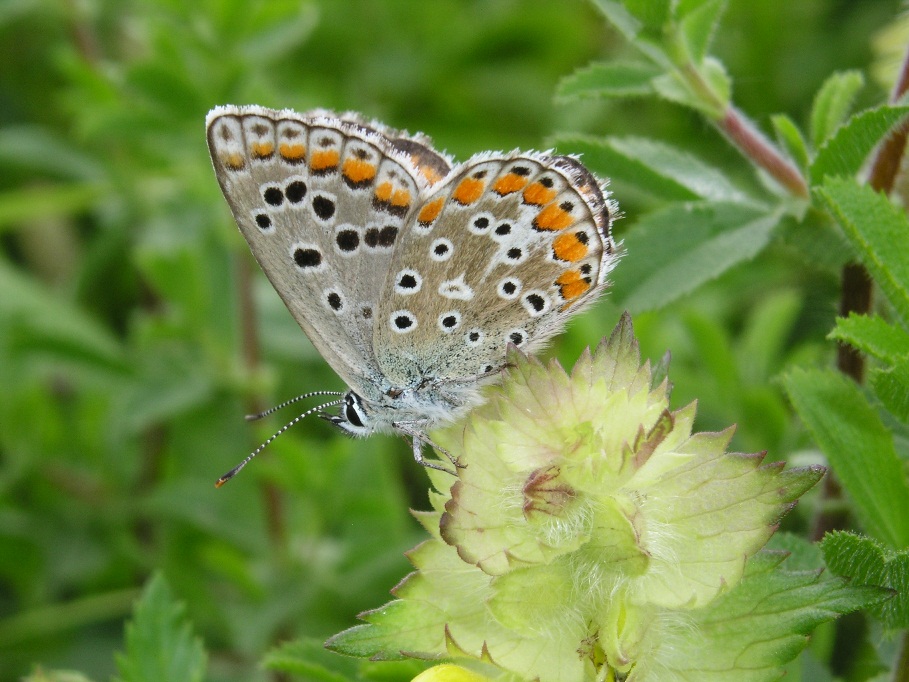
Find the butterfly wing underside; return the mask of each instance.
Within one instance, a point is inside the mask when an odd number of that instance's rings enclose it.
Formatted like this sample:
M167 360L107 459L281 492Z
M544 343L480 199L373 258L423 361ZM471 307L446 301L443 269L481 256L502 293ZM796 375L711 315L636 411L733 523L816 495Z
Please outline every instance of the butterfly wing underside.
M382 372L372 348L380 294L408 213L420 193L448 172L448 163L419 139L350 118L319 111L304 115L255 107L220 107L209 114L207 125L208 143L217 178L236 221L259 264L297 322L329 364L353 388L363 390L378 383Z
M417 379L468 380L501 368L508 342L530 352L560 331L569 316L594 300L617 257L610 235L610 206L594 177L574 158L515 153L508 155L481 155L454 169L448 178L428 193L421 206L408 219L405 236L392 259L385 295L380 302L374 342L381 373L405 386Z

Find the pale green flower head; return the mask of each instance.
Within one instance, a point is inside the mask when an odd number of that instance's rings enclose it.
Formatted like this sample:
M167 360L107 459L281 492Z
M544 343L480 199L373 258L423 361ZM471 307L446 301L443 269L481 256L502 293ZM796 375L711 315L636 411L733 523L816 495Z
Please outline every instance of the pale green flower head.
M528 679L567 681L593 679L661 680L688 679L680 670L695 669L699 679L712 679L697 665L704 661L729 673L736 657L727 638L712 648L699 631L719 599L742 581L749 558L762 548L794 501L823 475L822 468L784 471L781 464L762 464L764 454L743 455L725 452L733 431L691 434L696 404L670 411L668 380L656 377L649 363L641 363L629 318L625 315L610 338L582 356L569 375L555 360L546 365L512 350L502 386L463 423L432 436L463 464L453 485L446 473L427 470L437 491L430 496L436 511L416 515L434 538L409 553L417 570L394 590L399 600L364 617L370 624L338 635L328 646L350 653L404 654L425 657L470 657Z

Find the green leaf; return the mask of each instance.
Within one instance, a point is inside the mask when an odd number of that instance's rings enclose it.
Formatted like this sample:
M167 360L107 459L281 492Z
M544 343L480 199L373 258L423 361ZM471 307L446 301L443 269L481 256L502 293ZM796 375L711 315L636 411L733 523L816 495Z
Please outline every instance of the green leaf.
M623 36L628 42L634 42L638 35L642 27L642 22L635 17L626 7L624 3L612 0L594 0L594 2L607 19Z
M693 203L682 205L674 205L644 217L625 239L624 246L628 254L615 276L615 295L622 305L633 311L656 309L666 305L736 265L754 257L768 244L780 216L756 208L732 203Z
M25 647L31 642L59 637L64 633L120 619L129 612L138 595L138 589L130 588L75 597L65 602L31 608L3 618L0 622L0 649L7 651Z
M572 75L562 79L557 89L556 96L558 100L565 101L581 98L642 96L654 93L650 81L661 72L656 66L642 62L611 62L607 63L594 63L576 71Z
M241 47L240 51L245 62L259 64L271 64L283 58L287 58L288 53L304 44L319 22L320 14L317 6L306 3L270 3L278 6L282 11L274 12L270 18L267 26L260 26Z
M82 212L92 207L107 190L103 185L85 183L65 185L22 188L0 193L0 231L15 226L26 230L33 221L51 217L68 216Z
M214 390L212 374L201 358L186 346L174 346L158 343L145 349L135 368L136 378L121 390L114 412L118 417L118 427L123 429L125 433L136 434L149 426L188 412L197 407L210 397Z
M881 141L889 131L909 113L909 107L901 106L883 106L876 109L867 110L853 116L821 145L809 171L812 186L821 184L826 176L855 176L870 153Z
M699 2L698 6L686 12L680 22L680 30L692 59L696 63L700 63L706 55L720 19L726 7L726 0L708 0L704 2ZM689 8L680 7L680 13Z
M352 658L341 656L326 649L321 641L311 638L305 638L285 643L268 653L262 663L266 669L299 675L313 682L346 682L356 679L358 663Z
M894 367L885 369L874 369L870 376L870 382L875 394L888 411L903 422L909 422L909 361L902 359Z
M642 190L670 201L685 201L699 198L755 205L754 201L733 185L716 169L684 151L657 141L636 137L614 138L597 138L575 135L559 135L553 142L561 149L583 155L584 163L607 177L632 184Z
M636 18L645 26L649 28L659 29L669 20L671 5L671 0L623 0L623 4L630 14Z
M876 192L871 188L843 178L829 178L817 192L827 205L874 279L883 290L904 323L909 323L909 223L903 210L897 207L885 196Z
M698 194L685 184L690 178L677 177L672 167L655 167L626 148L628 140L609 139L575 135L560 135L553 140L553 144L564 150L583 155L585 165L616 182L624 182L636 187L640 190L668 201L685 201L699 198ZM649 142L654 148L662 146L659 142ZM680 155L685 154L677 150L671 150Z
M672 63L666 53L662 43L661 31L643 23L627 8L624 2L617 2L613 0L592 0L611 24L621 33L623 37L655 63L667 69L672 68ZM666 0L658 0L657 13L662 12L660 5L666 4ZM636 0L641 4L646 4L648 0Z
M796 369L784 376L784 385L799 415L828 459L852 502L860 522L869 533L893 547L900 548L909 545L909 516L904 511L909 508L909 490L902 465L895 451L892 435L855 383L840 374L830 371Z
M725 682L732 679L742 682L761 682L779 679L781 665L794 659L808 643L808 636L819 624L882 599L880 589L848 586L843 579L831 579L821 571L787 571L776 568L785 555L779 552L764 551L749 560L744 580L704 609L688 612L689 626L678 632L679 641L661 650L659 664L676 672L679 679L707 682Z
M0 130L0 162L15 168L49 174L54 177L88 180L99 180L104 174L104 169L96 160L74 147L73 137L64 137L39 126L8 126Z
M879 586L892 591L893 598L872 606L867 609L889 629L903 629L909 626L909 549L895 552L884 547L872 539L846 532L838 531L826 535L820 544L828 567L834 574L848 578L852 586Z
M830 288L838 284L844 266L855 259L853 251L841 228L823 207L820 202L808 205L803 215L797 216L794 211L783 217L775 241L787 250L806 267L826 279L826 285L821 285L822 280L815 280L816 284Z
M849 344L862 352L889 364L893 363L909 354L909 333L897 326L890 324L878 316L866 316L853 313L847 318L838 318L834 330L830 333L829 337Z
M845 119L848 114L857 93L864 85L864 77L860 71L854 71L836 72L829 76L815 96L810 117L811 134L814 147L818 148L832 135Z
M722 62L717 59L706 57L701 64L701 70L706 80L712 87L713 92L720 100L720 105L721 109L719 114L723 114L730 101L732 92L732 80ZM714 105L710 102L711 110Z
M806 169L810 161L810 157L807 144L799 128L791 118L784 114L778 114L770 117L779 142L800 168Z
M668 101L694 109L714 121L721 119L725 113L731 97L732 82L722 63L712 57L706 57L699 66L701 79L709 88L709 93L704 92L706 88L702 86L698 89L693 88L680 72L674 70L652 79L652 86L660 96Z
M24 354L34 354L43 351L60 360L77 363L90 368L121 372L126 368L126 359L118 342L105 328L73 305L46 290L37 282L21 274L4 261L0 259L0 324L13 338L16 349Z
M126 653L116 655L116 662L119 673L118 682L160 682L164 680L179 680L183 682L202 682L205 672L206 658L201 641L193 635L192 626L184 619L184 605L175 602L164 578L157 574L149 582L136 606L134 618L126 627Z
M370 622L352 627L331 637L324 645L327 649L344 655L383 661L404 659L403 651L421 652L436 651L440 657L444 651L444 637L438 634L445 626L445 614L439 611L434 615L431 604L409 601L395 600L376 610L364 613L360 617Z

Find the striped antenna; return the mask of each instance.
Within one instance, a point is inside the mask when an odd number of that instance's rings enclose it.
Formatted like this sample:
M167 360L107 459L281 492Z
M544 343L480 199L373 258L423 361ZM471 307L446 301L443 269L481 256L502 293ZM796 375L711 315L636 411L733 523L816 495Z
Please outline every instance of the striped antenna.
M263 418L275 412L301 400L316 396L326 396L324 395L340 396L345 395L341 392L333 391L315 391L309 393L303 394L293 398L260 413L245 415L246 421L255 421Z
M215 487L219 488L231 479L243 469L251 460L280 435L309 415L322 410L328 407L338 406L343 404L344 400L337 400L328 402L310 409L295 418L286 424L266 440L238 465L219 478L215 483ZM328 394L341 395L340 393L328 392ZM273 411L279 408L274 408L263 415ZM298 398L284 404L288 404L297 400ZM308 395L317 395L317 393Z

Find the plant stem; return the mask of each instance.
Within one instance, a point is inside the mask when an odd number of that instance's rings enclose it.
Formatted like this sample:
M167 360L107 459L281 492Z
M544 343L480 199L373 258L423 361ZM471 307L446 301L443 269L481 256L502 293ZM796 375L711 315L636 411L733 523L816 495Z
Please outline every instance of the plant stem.
M909 134L909 121L906 121L892 131L877 151L869 175L869 183L875 190L889 193L892 189L905 149L907 138ZM909 49L907 49L902 65L901 70L890 97L891 103L896 103L909 88Z
M879 147L872 161L868 177L868 184L877 191L889 194L892 189L902 161L909 132L909 122L905 122L892 131ZM839 316L846 317L853 313L864 315L871 311L873 299L873 281L862 263L852 262L842 268ZM822 497L827 503L820 506L821 511L814 520L812 538L817 541L828 531L844 527L845 520L825 510L832 500L842 498L842 491L834 476L830 474L825 478ZM864 379L865 359L854 347L838 342L837 353L837 369L861 385ZM909 50L907 50L899 76L890 97L891 102L898 100L909 88ZM909 642L904 638L901 656L904 671L895 677L894 681L909 682Z
M903 158L909 134L909 121L905 121L891 132L878 148L872 161L868 177L868 183L874 190L887 194L891 192ZM840 315L845 317L852 313L866 314L871 310L872 302L873 283L865 267L858 263L848 263L843 268L841 282L841 296ZM864 359L859 352L850 346L840 343L838 347L837 364L839 370L859 383L864 380ZM902 64L901 70L890 97L891 102L897 101L909 88L909 49L907 51Z
M764 137L734 106L729 105L721 119L715 122L719 128L744 156L763 169L792 194L798 198L807 199L809 195L808 185L799 170L782 155L777 148Z
M92 25L86 16L86 12L80 3L75 2L75 0L66 0L65 8L69 16L73 42L78 54L89 64L97 67L101 60L98 37Z
M688 85L691 90L704 104L712 121L727 138L745 157L764 170L791 194L799 198L806 199L810 196L808 186L799 170L737 109L724 97L718 94L682 46L683 42L679 34L675 31L668 42L671 53L685 56L676 60L679 75Z
M841 272L841 288L839 312L839 316L844 318L853 313L861 315L867 314L870 310L872 305L872 290L873 283L867 270L861 263L851 262L844 265ZM837 367L839 371L850 377L860 385L864 379L864 369L865 363L862 355L856 348L844 343L838 343L837 350Z
M905 632L900 641L900 645L894 670L893 682L909 682L909 633Z

